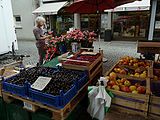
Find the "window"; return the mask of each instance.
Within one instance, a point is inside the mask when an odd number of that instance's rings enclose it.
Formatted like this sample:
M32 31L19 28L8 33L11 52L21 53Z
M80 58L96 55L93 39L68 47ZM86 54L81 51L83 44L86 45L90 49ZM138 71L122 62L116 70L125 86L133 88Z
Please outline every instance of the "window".
M16 23L17 22L21 22L21 17L19 16L15 16Z
M21 16L19 15L14 15L14 17L15 25L17 29L21 29L22 28L21 23Z

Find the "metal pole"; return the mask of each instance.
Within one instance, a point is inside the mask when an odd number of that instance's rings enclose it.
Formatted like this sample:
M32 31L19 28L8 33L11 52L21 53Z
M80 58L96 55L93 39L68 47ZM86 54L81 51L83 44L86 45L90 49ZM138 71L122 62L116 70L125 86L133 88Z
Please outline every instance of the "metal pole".
M155 20L157 5L157 0L152 0L151 3L152 1L151 5L152 3L151 7L152 5L151 9L151 13L150 24L149 31L148 40L151 41L153 40L153 36L155 25Z
M77 29L81 29L80 20L80 14L78 13L74 13L74 28Z

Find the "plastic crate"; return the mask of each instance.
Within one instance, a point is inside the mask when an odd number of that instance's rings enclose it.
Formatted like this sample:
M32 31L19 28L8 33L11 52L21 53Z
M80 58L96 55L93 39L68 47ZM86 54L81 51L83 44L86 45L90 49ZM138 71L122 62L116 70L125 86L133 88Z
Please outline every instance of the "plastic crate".
M55 68L53 68L47 67L48 71L47 69L47 73L43 72L42 71L39 75L45 76L48 77L52 77L52 73L53 74L57 71L59 70ZM48 75L48 73L49 73L49 74Z
M22 97L28 97L28 89L30 85L31 84L27 82L27 77L24 84L23 86L22 84L22 86L10 83L7 82L12 79L14 79L12 78L19 76L17 75L22 74L20 73L4 80L2 83L2 88L3 90L11 93L14 94L18 95ZM41 67L40 70L39 76L47 76L47 74L42 72L43 71L43 67ZM54 68L47 68L47 72L51 72L53 73L58 70ZM29 71L33 68L31 68L25 71ZM34 67L33 69L35 69ZM51 74L50 75L51 77Z
M66 69L62 68L64 69L58 69L60 70L56 72L65 71L67 73L73 72L75 74L79 74L79 78L77 79L73 79L74 82L75 80L75 83L74 83L76 86L77 92L79 90L87 83L88 79L88 72L87 71L73 70Z
M22 86L16 85L17 84L8 83L7 81L11 79L14 79L12 78L17 76L16 74L15 76L5 79L2 83L2 89L7 92L9 92L13 94L16 94L22 97L27 97L27 95L28 83L26 83Z
M77 86L73 85L70 90L69 90L65 93L61 92L60 95L56 96L49 94L44 93L40 91L30 88L29 89L29 98L35 101L37 101L47 105L52 106L59 109L63 108L76 94L77 92L76 87Z
M78 80L76 81L78 81L76 86L77 88L77 90L79 90L87 83L88 79L87 74L85 72L83 75L82 73L82 78Z

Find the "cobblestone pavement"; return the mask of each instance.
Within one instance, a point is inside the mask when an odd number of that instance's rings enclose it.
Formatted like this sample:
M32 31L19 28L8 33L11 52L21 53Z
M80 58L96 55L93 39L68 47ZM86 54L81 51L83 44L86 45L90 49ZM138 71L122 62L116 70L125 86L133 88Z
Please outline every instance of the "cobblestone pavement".
M25 57L23 62L24 62L25 65L36 65L36 64L38 60L38 54L37 49L35 45L34 41L18 41L18 47L19 47L17 52L16 50L16 54L19 55L30 55L30 57ZM13 62L13 60L11 59L6 60L0 61L0 67L1 67L5 64L7 64Z
M104 64L104 72L108 70L117 62L119 58L123 56L128 55L135 57L139 57L139 54L136 53L136 42L117 41L112 41L114 42L101 42L100 45L103 50L104 56L104 57L109 60L105 63ZM31 55L30 56L29 58L24 58L24 64L27 64L36 65L36 64L38 60L38 55L36 47L34 42L32 41L18 41L19 49L17 52L17 54ZM106 117L106 120L144 120L144 118L139 116L135 116L126 114L122 114L117 112L111 111L113 112L108 113ZM84 109L84 114L79 116L81 120L89 120L91 119L88 115L86 111ZM95 51L98 51L99 49L99 44L98 42L94 42ZM3 64L8 63L6 62L1 62L0 60L0 66L3 66ZM8 61L9 62L13 61L12 60L8 60Z
M19 51L18 49L17 54L30 55L30 57L28 57L24 58L24 64L27 65L36 65L36 64L38 61L38 52L34 41L19 41L18 43L19 47Z
M101 41L100 46L103 51L104 56L108 61L104 63L104 70L103 70L104 72L108 70L118 61L120 57L128 55L131 56L135 57L139 57L139 54L137 54L136 47L137 46L136 42L132 42L120 41L114 41L112 42L102 42ZM96 51L99 50L99 42L94 42L95 49Z
M136 57L138 57L138 54L136 52L136 42L117 41L109 42L103 42L103 40L100 44L102 50L103 48L104 57L107 58L108 61L105 63L104 64L104 71L108 70L116 63L119 58L126 55L130 55ZM30 55L30 57L26 58L24 58L24 64L29 65L36 65L36 64L38 60L38 56L37 49L35 45L34 41L20 41L18 42L19 48L18 52L17 50L16 53L17 54ZM12 62L14 60L6 60L4 61L0 61L0 66L3 66L4 64ZM99 42L94 42L95 51L98 51L99 49Z

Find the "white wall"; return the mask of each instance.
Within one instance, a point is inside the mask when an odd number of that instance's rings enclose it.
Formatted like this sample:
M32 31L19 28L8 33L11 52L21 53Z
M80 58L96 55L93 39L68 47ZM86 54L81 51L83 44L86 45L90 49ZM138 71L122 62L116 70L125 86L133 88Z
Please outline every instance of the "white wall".
M23 27L20 29L21 28L17 29L16 30L17 37L18 39L27 40L32 40L36 39L34 38L32 30L33 30L34 23L34 19L35 19L33 15L32 16L32 11L35 10L35 0L12 0L12 4L13 12L14 15L20 15L21 17L21 24L19 24Z

